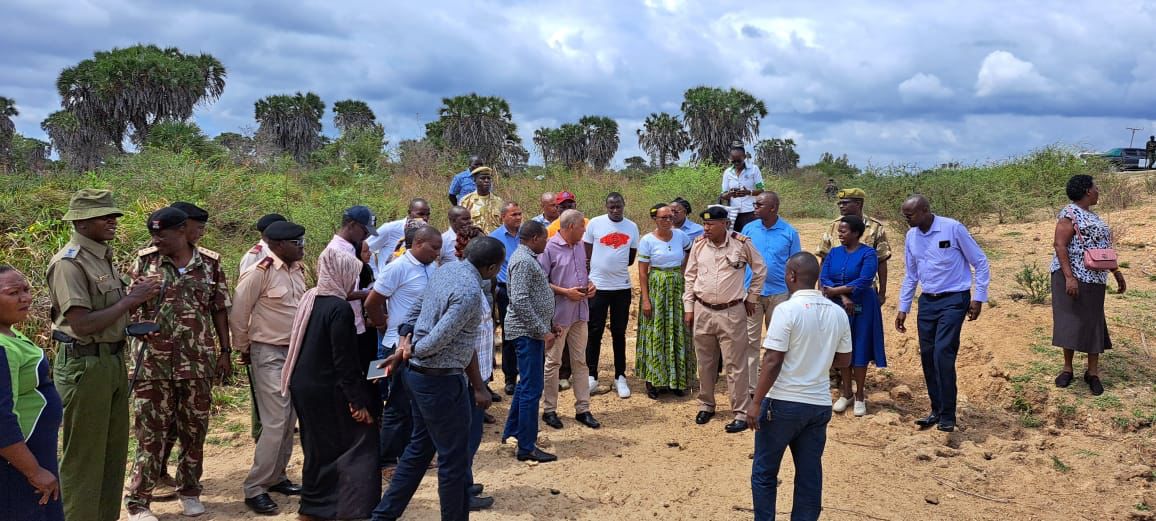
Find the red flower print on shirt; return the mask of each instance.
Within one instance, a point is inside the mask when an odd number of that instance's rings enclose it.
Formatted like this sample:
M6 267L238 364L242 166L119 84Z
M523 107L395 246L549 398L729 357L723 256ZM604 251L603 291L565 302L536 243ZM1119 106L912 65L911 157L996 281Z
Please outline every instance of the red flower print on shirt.
M618 249L625 245L629 244L630 240L630 236L620 232L616 232L605 235L601 238L599 242L614 249Z

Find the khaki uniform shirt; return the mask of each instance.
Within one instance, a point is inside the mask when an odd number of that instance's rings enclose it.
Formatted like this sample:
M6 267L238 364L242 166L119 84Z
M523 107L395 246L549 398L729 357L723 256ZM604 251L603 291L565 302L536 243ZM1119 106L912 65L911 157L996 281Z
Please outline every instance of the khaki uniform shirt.
M242 352L248 352L251 342L280 346L288 346L294 318L301 298L306 290L304 271L299 262L290 266L270 251L267 256L252 268L242 274L238 282L230 311L230 327L232 334L232 345Z
M270 254L268 244L262 239L242 257L239 263L239 275L247 271L265 258Z
M155 301L146 303L136 315L142 320L155 319L160 328L159 337L148 341L144 347L138 379L143 380L179 380L209 378L214 376L216 360L213 313L227 309L230 304L226 278L216 253L200 247L196 248L190 261L184 268L177 268L168 257L161 256L154 246L138 251L138 259L131 274L134 279L156 275L160 277L166 289L158 307ZM134 353L142 347L140 340L135 338L130 341Z
M476 192L472 192L463 198L459 203L459 205L469 210L472 219L473 225L478 226L488 233L496 229L502 225L501 213L504 202L500 197L492 193L488 196L481 196Z
M104 329L94 334L85 336L77 335L65 317L65 313L75 306L97 311L113 306L126 295L125 289L129 284L129 279L119 273L112 263L113 253L108 246L74 232L69 242L51 260L47 269L47 281L51 306L51 316L55 328L84 344L121 342L125 340L124 330L130 321L127 313Z
M724 304L737 300L744 299L749 302L757 302L766 276L766 266L761 256L747 237L731 231L722 245L716 245L705 235L695 240L688 255L685 273L685 291L683 297L684 306L688 311L693 309L696 297L710 304ZM745 273L748 266L752 269L752 278L749 289L744 290Z
M881 221L864 215L865 223L865 230L860 242L875 249L877 254L877 259L881 262L888 260L892 254L886 234L886 226ZM820 258L825 257L833 247L839 245L838 234L839 220L834 220L823 236L817 254Z

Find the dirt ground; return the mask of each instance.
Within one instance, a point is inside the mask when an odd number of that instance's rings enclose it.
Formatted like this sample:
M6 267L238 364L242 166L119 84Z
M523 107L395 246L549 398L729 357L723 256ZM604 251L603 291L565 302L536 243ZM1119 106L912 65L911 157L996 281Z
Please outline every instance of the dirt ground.
M869 370L867 417L836 414L829 427L824 466L824 520L957 520L1156 519L1156 444L1151 426L1156 416L1156 362L1153 358L1156 264L1151 253L1156 244L1142 229L1156 219L1156 205L1149 199L1127 211L1102 212L1116 228L1130 293L1108 297L1109 326L1117 347L1105 357L1105 395L1094 399L1078 378L1069 389L1055 389L1051 382L1059 368L1058 349L1050 347L1050 307L1021 300L1013 275L1033 261L1045 272L1050 261L1053 223L1048 213L1040 211L1033 222L1000 225L989 222L973 230L993 262L992 304L978 321L966 324L958 362L960 425L956 432L918 431L911 421L928 410L914 327L904 336L892 328L902 273L902 235L889 228L894 252L887 300L884 306L889 368ZM704 427L693 423L697 405L692 397L648 400L641 381L630 380L634 396L624 400L612 393L593 397L591 410L605 426L597 432L580 426L564 413L565 429L556 431L542 424L541 445L559 456L559 462L533 466L515 461L512 445L500 445L497 439L510 401L506 399L491 408L500 425L489 425L476 462L476 478L497 501L493 510L474 514L474 519L751 519L750 475L753 434L725 434L726 410ZM258 519L244 507L240 488L252 459L246 403L214 419L204 478L207 519ZM436 477L431 471L409 507L405 520L438 520ZM800 232L805 250L816 247L826 223L817 219L791 222ZM791 509L792 465L787 457L780 478L780 519ZM271 519L295 519L296 501L274 494L283 512ZM153 505L161 519L179 519L179 505L171 501ZM299 450L292 459L290 475L298 481L302 462ZM563 392L558 412L572 412L572 393ZM634 320L632 315L628 344L629 367L633 368ZM725 389L719 389L718 403L725 408ZM603 365L611 364L607 347Z

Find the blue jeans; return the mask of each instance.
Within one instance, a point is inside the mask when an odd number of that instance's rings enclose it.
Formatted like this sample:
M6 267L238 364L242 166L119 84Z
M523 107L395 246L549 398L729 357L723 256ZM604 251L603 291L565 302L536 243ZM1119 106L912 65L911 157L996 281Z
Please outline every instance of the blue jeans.
M545 345L543 340L522 336L513 340L517 355L519 377L512 400L502 437L502 441L511 436L516 437L518 442L517 454L522 455L535 451L538 432L538 412L543 389Z
M468 520L468 489L470 478L468 441L471 418L472 402L468 394L468 386L464 375L428 376L410 370L405 373L405 381L408 386L413 407L414 428L409 442L387 490L373 513L372 520L395 520L403 514L436 452L438 459L438 478L442 521Z
M970 304L970 292L964 291L936 299L921 295L919 302L917 323L922 367L931 405L931 414L939 416L940 421L948 420L955 421L957 399L956 360L959 347L961 330Z
M404 365L399 365L395 373L383 380L380 385L384 388L383 397L387 400L382 413L380 429L380 459L379 463L382 468L396 464L404 452L410 440L413 429L412 408L411 400L407 390L405 374L409 372ZM393 349L390 349L388 354L392 354Z
M825 447L827 426L832 416L830 405L821 406L764 398L759 419L759 429L755 435L755 451L751 478L755 521L771 521L775 520L778 475L785 450L790 447L796 471L791 521L809 521L818 519L821 511L822 497L822 457ZM771 411L771 420L767 420L768 407Z

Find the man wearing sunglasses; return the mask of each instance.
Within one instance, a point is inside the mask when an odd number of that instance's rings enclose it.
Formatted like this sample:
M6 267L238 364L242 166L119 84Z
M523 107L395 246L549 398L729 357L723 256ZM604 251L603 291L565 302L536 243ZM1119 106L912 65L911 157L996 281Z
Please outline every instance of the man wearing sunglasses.
M723 173L720 202L736 209L737 213L734 224L734 230L740 231L750 222L755 221L754 205L756 197L764 190L764 181L758 166L748 161L746 152L741 142L734 142L730 150L730 158L731 166Z

